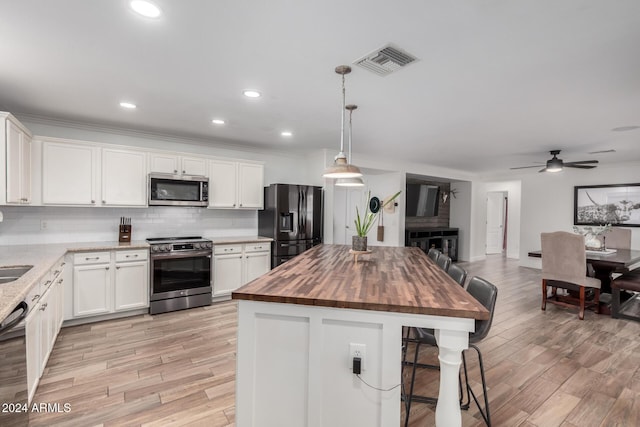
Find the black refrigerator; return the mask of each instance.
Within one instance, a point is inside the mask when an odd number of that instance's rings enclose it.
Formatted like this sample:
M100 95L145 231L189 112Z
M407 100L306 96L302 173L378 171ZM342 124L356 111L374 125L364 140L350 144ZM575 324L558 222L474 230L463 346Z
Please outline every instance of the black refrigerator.
M258 211L258 220L259 232L261 236L273 238L271 254L272 254L271 267L274 268L310 248L322 242L322 187L287 184L272 184L264 189L264 210Z

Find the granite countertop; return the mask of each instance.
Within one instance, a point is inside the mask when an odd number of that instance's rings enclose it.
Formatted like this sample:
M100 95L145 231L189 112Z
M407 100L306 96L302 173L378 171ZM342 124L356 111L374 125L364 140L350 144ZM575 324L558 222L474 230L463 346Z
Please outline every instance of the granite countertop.
M373 247L371 253L360 257L356 265L347 245L326 245L315 246L242 287L232 293L232 299L369 310L480 319L489 319L489 312L421 251L414 247Z
M32 265L33 267L17 280L8 283L0 284L0 321L10 314L17 304L24 299L34 285L38 283L56 262L68 252L79 252L109 250L142 249L147 249L150 245L145 241L134 241L129 243L113 242L93 242L71 243L28 245L20 245L0 246L0 267Z
M256 236L235 236L233 237L204 237L211 240L214 245L218 244L250 243L259 242L270 242L274 240L268 237Z

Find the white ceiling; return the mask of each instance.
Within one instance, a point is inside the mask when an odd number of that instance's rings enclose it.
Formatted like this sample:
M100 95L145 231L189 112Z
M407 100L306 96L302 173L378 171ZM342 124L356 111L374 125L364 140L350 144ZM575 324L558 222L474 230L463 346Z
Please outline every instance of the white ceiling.
M499 170L546 161L550 149L561 149L564 161L595 159L607 163L640 159L640 129L624 132L611 131L614 127L640 125L640 0L562 0L483 1L277 0L155 0L164 13L160 20L146 20L129 11L127 0L0 0L0 109L26 114L279 149L339 149L340 77L333 72L336 65L351 64L364 55L390 42L418 57L420 61L384 78L358 67L347 77L347 102L360 106L354 114L354 152L476 172ZM260 100L248 100L240 92L251 87L265 94ZM117 104L126 99L139 105L135 111L122 110ZM228 121L224 128L210 124L214 116ZM591 155L587 152L614 148L618 153ZM279 135L284 129L294 132L290 139Z

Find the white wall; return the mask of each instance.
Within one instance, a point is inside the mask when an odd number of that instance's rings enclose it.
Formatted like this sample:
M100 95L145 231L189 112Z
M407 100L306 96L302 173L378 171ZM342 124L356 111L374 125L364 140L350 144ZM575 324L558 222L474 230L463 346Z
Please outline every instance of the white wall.
M449 198L450 204L450 226L454 228L458 228L458 261L471 261L472 238L471 219L473 215L472 193L473 183L468 181L456 181L451 183L451 190L456 190L456 195Z
M508 197L507 226L507 257L517 259L520 257L520 249L522 198L522 185L520 180L512 180L509 181L476 182L474 186L474 194L473 198L474 208L474 214L471 220L472 239L471 260L476 260L483 259L486 253L487 192L506 192Z
M566 169L558 174L530 172L519 175L521 182L521 192L520 265L539 268L541 260L528 257L527 252L540 249L540 233L548 231L572 231L573 225L574 193L574 186L590 185L635 183L640 182L640 163L632 163L613 165L602 165L594 169L588 170ZM640 248L640 230L632 227L632 248Z

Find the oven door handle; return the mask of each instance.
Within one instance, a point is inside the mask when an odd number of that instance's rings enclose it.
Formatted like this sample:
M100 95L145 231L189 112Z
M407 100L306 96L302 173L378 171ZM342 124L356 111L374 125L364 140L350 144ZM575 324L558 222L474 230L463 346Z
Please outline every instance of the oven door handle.
M204 251L195 251L176 253L167 253L151 254L151 259L156 259L177 258L189 258L205 256L211 258L212 254L212 250L206 250Z

